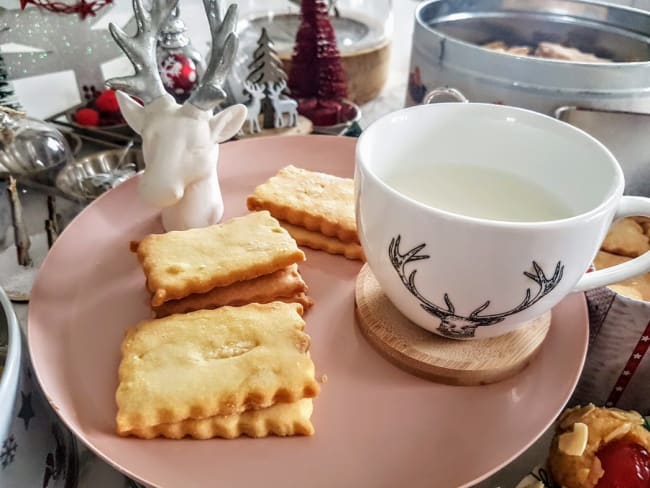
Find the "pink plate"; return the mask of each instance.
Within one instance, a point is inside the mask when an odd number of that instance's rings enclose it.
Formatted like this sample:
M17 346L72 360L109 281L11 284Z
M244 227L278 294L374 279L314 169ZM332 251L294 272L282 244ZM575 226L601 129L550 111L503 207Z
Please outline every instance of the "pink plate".
M513 459L544 432L570 397L582 367L587 346L588 322L584 295L571 295L555 309L552 327L539 355L525 371L510 380L484 387L453 387L436 384L408 375L384 360L366 342L355 325L353 290L360 263L316 251L307 251L308 261L300 267L316 304L306 317L318 379L326 373L328 379L315 403L313 422L317 431L313 437L222 440L142 440L118 437L114 432L115 400L120 343L126 328L149 316L142 270L128 248L129 241L162 230L157 212L138 203L135 178L100 197L72 222L58 240L43 265L34 288L29 309L29 344L36 373L51 405L74 432L101 457L131 477L151 485L169 487L250 487L254 486L313 487L459 487L479 481ZM355 139L324 136L257 138L223 145L219 168L226 206L226 218L246 213L246 195L287 163L347 177L353 176Z

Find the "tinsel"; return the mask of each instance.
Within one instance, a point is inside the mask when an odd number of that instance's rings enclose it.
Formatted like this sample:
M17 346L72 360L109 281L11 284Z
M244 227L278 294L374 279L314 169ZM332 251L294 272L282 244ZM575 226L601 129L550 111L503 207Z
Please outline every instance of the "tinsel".
M33 5L55 13L71 14L78 13L82 20L89 16L95 16L98 11L107 5L112 4L112 0L82 0L74 4L69 4L57 1L41 0L20 0L20 7L24 10L27 5Z

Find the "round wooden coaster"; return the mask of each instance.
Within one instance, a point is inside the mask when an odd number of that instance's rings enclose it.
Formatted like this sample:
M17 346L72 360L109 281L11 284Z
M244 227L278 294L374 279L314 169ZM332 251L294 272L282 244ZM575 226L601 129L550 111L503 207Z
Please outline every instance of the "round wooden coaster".
M383 292L368 265L364 265L357 278L355 294L357 322L360 329L368 340L380 353L397 366L415 375L438 382L454 385L482 385L497 382L515 375L527 366L544 341L551 323L551 312L533 320L527 325L512 332L495 338L471 340L456 340L444 338L417 326L398 311Z

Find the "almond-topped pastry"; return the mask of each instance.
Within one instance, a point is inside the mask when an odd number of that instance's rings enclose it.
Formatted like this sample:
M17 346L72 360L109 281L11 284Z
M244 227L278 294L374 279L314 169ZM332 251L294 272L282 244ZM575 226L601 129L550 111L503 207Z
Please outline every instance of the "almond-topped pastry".
M301 330L306 326L301 316L301 305L293 303L274 302L267 304L251 304L240 307L222 307L215 310L203 310L142 322L128 331L122 345L122 358L119 369L119 383L116 395L117 407L117 432L121 435L142 432L157 425L241 413L245 411L269 407L277 403L291 402L314 397L319 393L319 386L314 377L314 365L309 355L310 337Z
M560 485L566 488L645 488L650 486L650 433L644 427L643 417L635 411L626 411L614 408L598 408L591 404L584 407L575 407L564 412L559 419L549 456L548 465L554 480Z
M142 265L148 288L152 294L152 304L155 308L168 301L181 299L193 294L207 292L217 287L223 287L239 281L248 280L277 271L305 260L305 255L297 246L295 241L266 210L231 219L226 222L209 227L150 235L138 242L132 243L131 248L137 255Z

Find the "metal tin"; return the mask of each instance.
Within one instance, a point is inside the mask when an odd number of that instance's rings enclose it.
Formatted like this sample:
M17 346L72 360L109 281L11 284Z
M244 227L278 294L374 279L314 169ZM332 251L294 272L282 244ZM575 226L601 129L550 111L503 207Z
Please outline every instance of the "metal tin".
M650 14L640 10L584 0L431 0L421 4L416 11L406 105L419 104L429 90L442 86L457 88L474 102L501 103L530 109L551 115L559 106L570 105L599 109L650 112ZM512 45L535 45L542 41L556 42L615 60L611 63L591 63L562 61L502 53L483 48L481 44L501 40Z
M610 149L620 164L625 176L625 194L630 195L650 197L650 154L647 147L647 142L642 135L650 133L650 114L635 113L618 111L607 111L574 107L560 107L555 114L556 118L581 129L595 137Z

